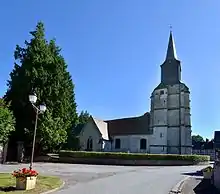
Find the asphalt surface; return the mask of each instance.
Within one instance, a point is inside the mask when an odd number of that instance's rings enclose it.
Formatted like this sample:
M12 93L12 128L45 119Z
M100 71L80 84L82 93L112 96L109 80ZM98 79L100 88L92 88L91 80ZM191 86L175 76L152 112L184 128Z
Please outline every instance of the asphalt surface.
M206 166L175 166L167 167L157 166L153 167L147 166L107 166L91 165L69 164L45 163L34 163L34 168L42 174L49 175L56 175L61 177L65 182L65 186L60 190L55 193L68 194L74 193L81 194L151 194L168 194L173 186L176 184L189 174L198 171ZM19 168L28 167L28 164L22 164L20 165L0 165L0 172L8 172L10 173L14 170Z
M196 175L192 175L189 179L186 180L183 186L182 194L220 194L220 192L211 184L211 180L203 179L203 176Z

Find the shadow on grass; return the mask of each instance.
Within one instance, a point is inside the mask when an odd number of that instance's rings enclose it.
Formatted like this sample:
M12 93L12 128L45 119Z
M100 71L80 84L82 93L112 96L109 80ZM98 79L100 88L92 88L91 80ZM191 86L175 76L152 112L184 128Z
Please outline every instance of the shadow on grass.
M7 186L9 187L0 187L0 191L7 192L15 191L16 189L16 188L12 186Z

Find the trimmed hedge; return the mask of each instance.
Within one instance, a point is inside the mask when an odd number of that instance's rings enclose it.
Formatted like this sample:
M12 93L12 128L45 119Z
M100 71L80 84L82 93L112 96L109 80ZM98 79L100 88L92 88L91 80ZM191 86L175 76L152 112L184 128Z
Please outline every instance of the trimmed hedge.
M210 156L204 155L187 155L167 154L151 154L135 153L131 153L111 152L93 152L79 151L75 151L61 150L59 154L60 157L64 157L83 158L88 158L107 159L112 159L131 160L180 160L184 161L201 162L206 162L210 161Z

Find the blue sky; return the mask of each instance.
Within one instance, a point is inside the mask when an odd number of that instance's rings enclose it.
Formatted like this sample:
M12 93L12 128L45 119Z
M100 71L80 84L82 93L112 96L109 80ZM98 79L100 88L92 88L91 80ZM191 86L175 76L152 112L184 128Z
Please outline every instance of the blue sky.
M76 99L78 106L78 110L87 110L97 118L105 119L140 115L150 110L150 94L160 81L160 67L165 57L169 33L169 26L173 25L173 32L178 56L182 63L182 79L189 86L191 91L192 119L193 133L202 135L209 138L213 137L213 131L220 128L220 75L220 1L194 0L179 1L175 0L154 0L150 1L146 0L47 0L32 1L28 0L19 1L13 0L1 1L0 12L0 19L1 23L0 38L1 49L0 54L1 63L0 78L0 96L4 95L7 88L6 82L13 67L13 52L16 44L23 45L25 39L30 37L28 32L34 29L39 19L45 23L47 39L55 37L68 64L68 68L75 84Z

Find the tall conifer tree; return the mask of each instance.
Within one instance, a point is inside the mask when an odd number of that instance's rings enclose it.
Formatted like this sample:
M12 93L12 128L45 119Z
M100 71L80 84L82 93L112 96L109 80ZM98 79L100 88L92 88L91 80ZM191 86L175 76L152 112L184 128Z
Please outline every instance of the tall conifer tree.
M36 27L36 30L31 32L32 38L30 41L25 41L25 47L21 47L17 45L14 54L15 60L16 62L13 70L10 75L10 79L8 82L8 90L5 97L6 100L11 102L11 109L13 110L16 120L16 130L14 136L14 140L23 140L26 142L31 142L33 133L35 118L35 113L28 100L28 95L34 90L38 98L38 105L43 102L47 105L47 110L44 114L40 115L37 136L37 143L44 149L48 151L52 151L55 149L59 149L62 144L66 142L67 138L67 135L73 126L77 124L77 116L74 89L74 85L67 69L67 65L64 59L60 53L61 49L56 45L55 40L47 41L45 37L44 26L42 22L39 22Z

